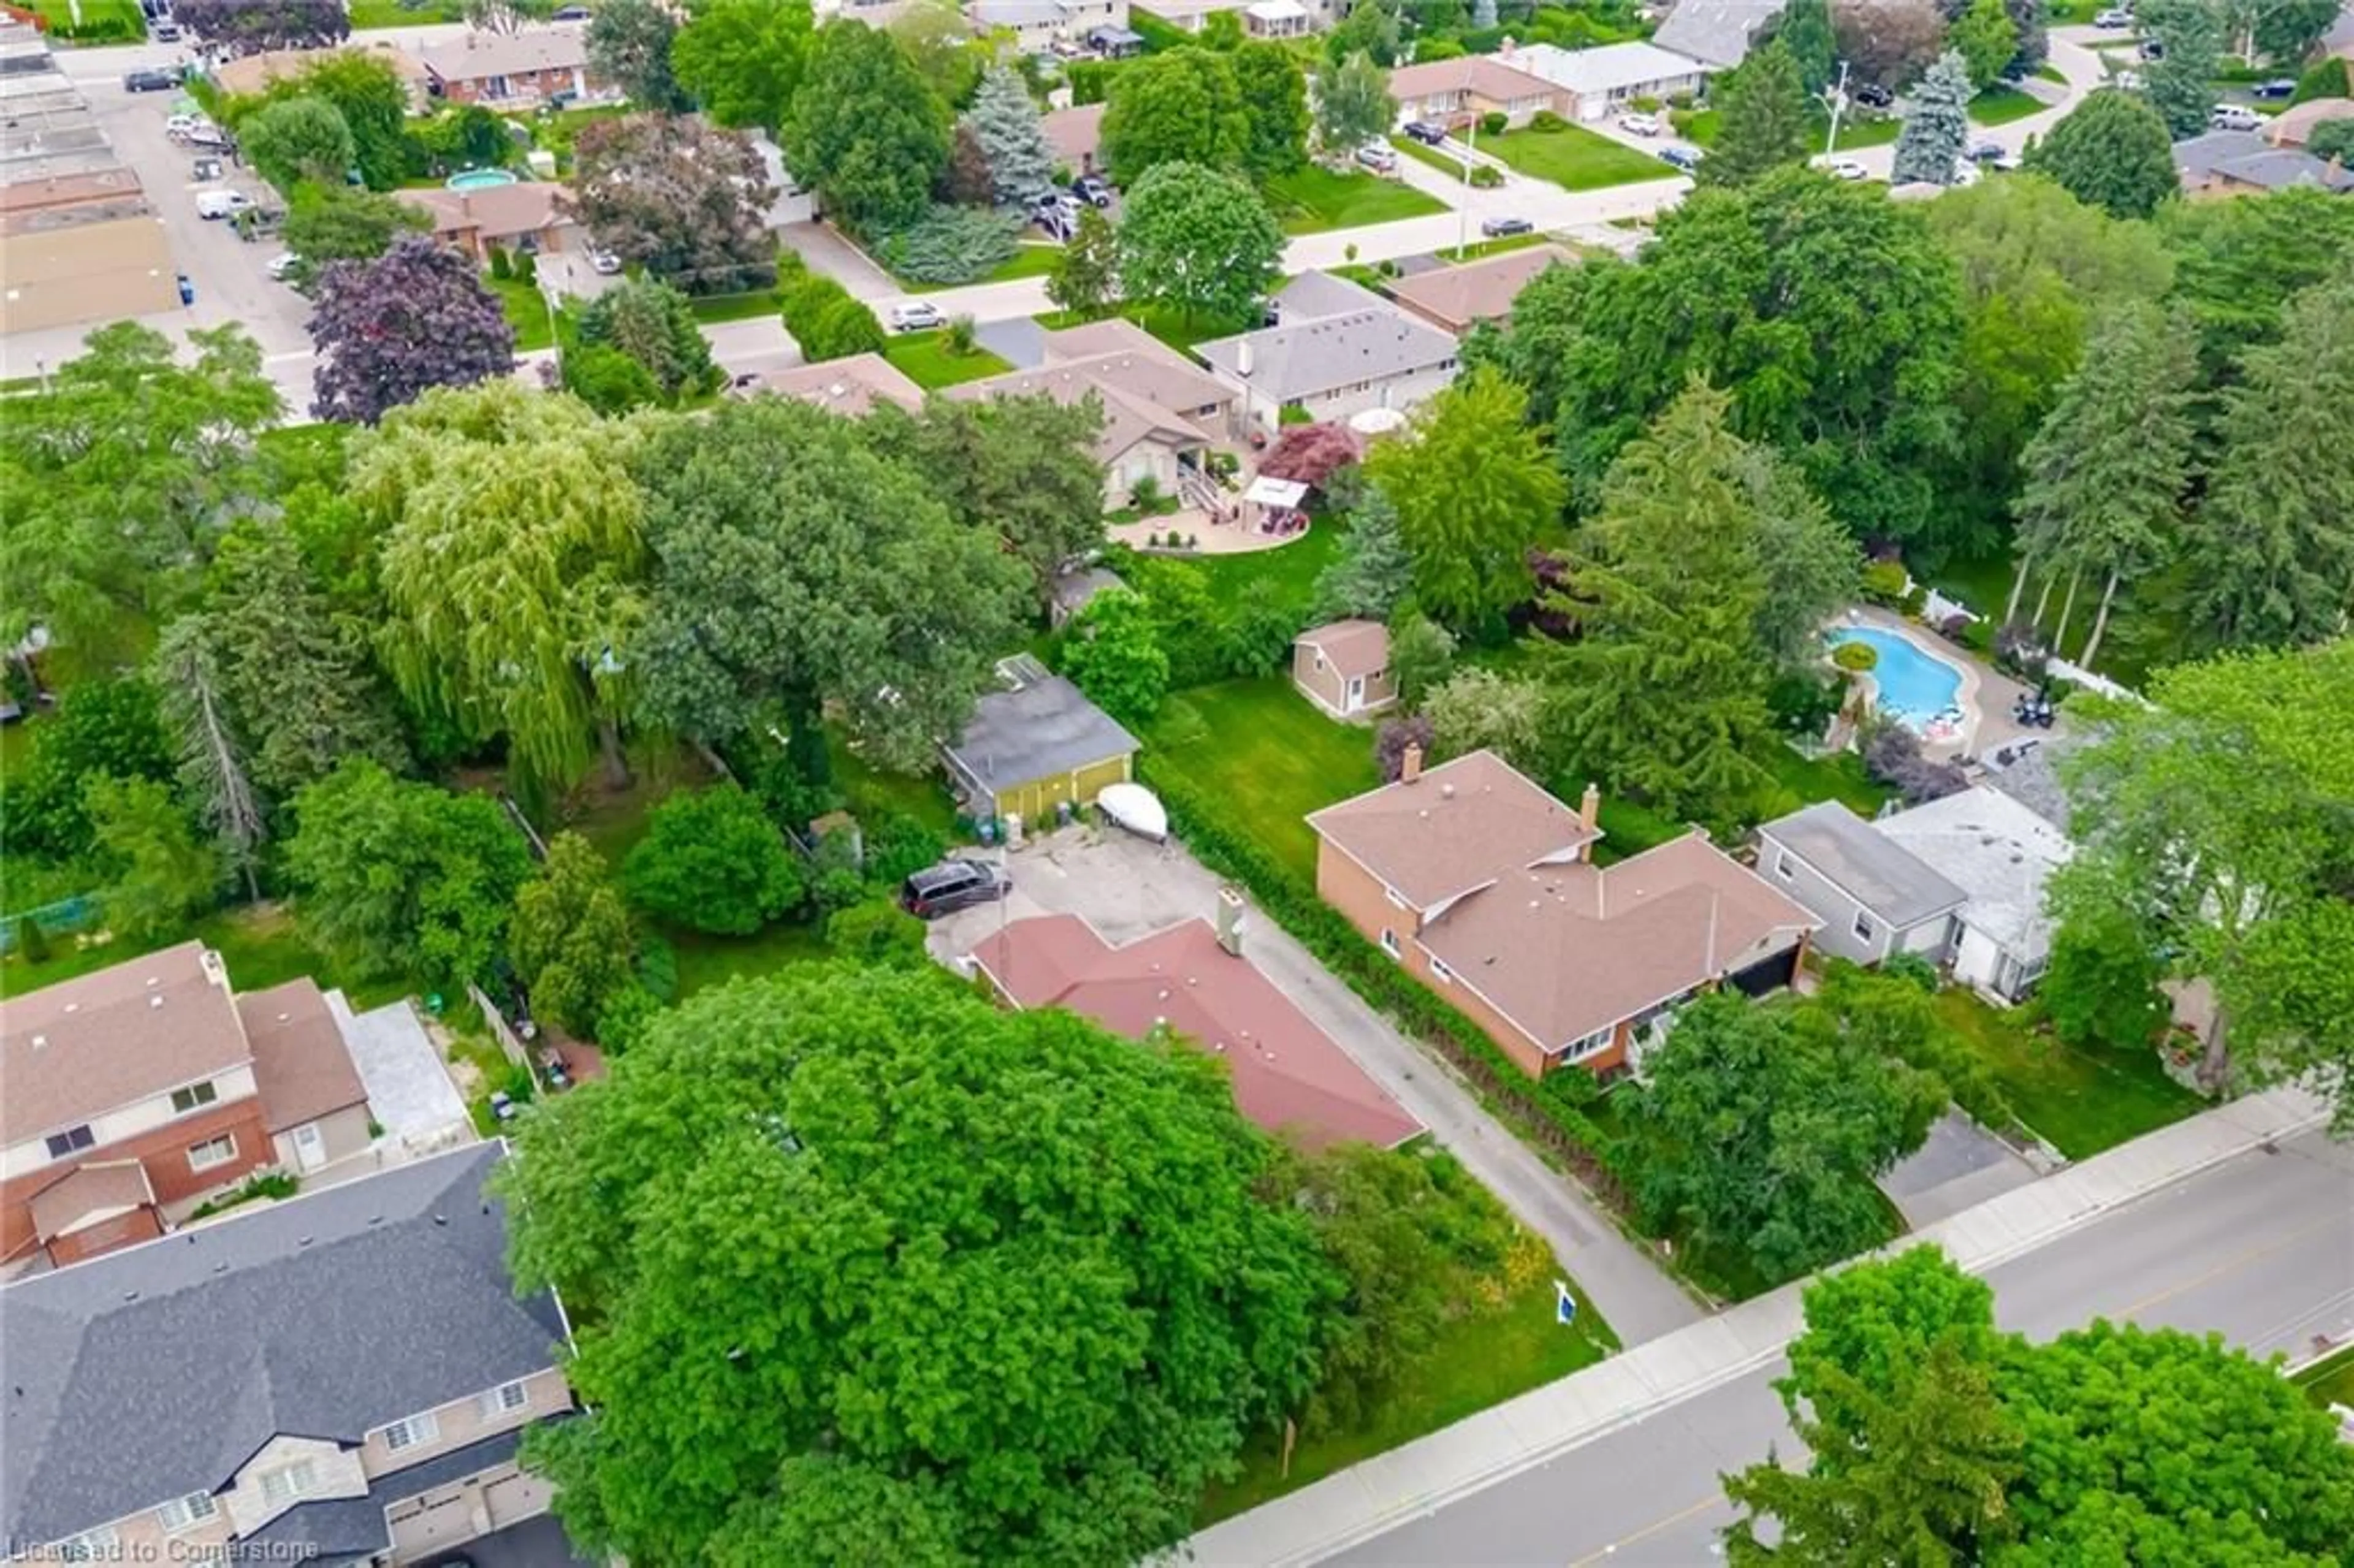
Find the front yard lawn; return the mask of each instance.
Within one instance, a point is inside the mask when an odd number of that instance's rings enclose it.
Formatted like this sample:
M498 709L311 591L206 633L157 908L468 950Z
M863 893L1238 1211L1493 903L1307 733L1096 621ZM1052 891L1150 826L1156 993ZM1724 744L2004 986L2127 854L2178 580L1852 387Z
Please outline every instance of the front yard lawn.
M1677 177L1678 171L1658 158L1579 126L1566 126L1557 131L1518 130L1481 139L1479 146L1523 175L1552 181L1569 190L1589 190L1631 183Z
M917 295L939 291L950 288L1006 281L1048 275L1063 252L1063 247L1053 243L1023 241L1011 258L981 278L970 280L967 284L945 284L901 281L907 292Z
M1464 178L1466 164L1455 155L1398 132L1389 138L1390 144L1401 154L1458 179Z
M791 965L818 961L831 955L818 923L811 922L773 925L752 936L738 938L674 930L663 933L675 950L677 972L676 1001L683 1001L697 991L737 977L756 978L774 973Z
M1288 1477L1281 1472L1279 1434L1264 1436L1245 1451L1243 1473L1233 1483L1214 1487L1204 1500L1198 1522L1207 1524L1235 1514L1598 1361L1617 1340L1583 1299L1575 1324L1565 1328L1555 1322L1555 1296L1549 1270L1547 1277L1529 1282L1498 1305L1466 1314L1443 1329L1426 1353L1400 1376L1364 1424L1355 1429L1310 1436L1295 1446Z
M1150 334L1181 352L1188 352L1200 342L1233 335L1257 325L1257 321L1241 321L1208 316L1193 316L1163 306L1127 304L1113 312L1142 327ZM1072 311L1047 312L1034 318L1041 327L1052 332L1081 324L1094 318Z
M2127 1053L2070 1047L2029 1023L2029 1010L1998 1011L1965 989L1941 991L1936 1000L1939 1013L1993 1073L2020 1119L2072 1160L2082 1160L2198 1112L2205 1102L2167 1076L2156 1051Z
M2294 1381L2304 1389L2309 1400L2325 1410L2334 1403L2354 1407L2354 1346L2349 1346L2296 1373Z
M695 297L691 302L692 312L698 323L712 323L752 319L779 314L781 308L781 295L772 288L736 293Z
M884 357L923 388L933 390L1011 371L1011 363L976 344L970 352L960 355L950 351L945 330L897 334L892 337L884 350Z
M1968 107L1968 118L1974 123L1984 126L1999 126L2041 112L2046 106L2041 101L2017 88L1999 86L1979 92Z
M1861 116L1850 111L1840 119L1838 143L1840 151L1893 143L1901 133L1902 121L1893 116ZM1716 110L1676 111L1670 117L1680 136L1704 149L1713 147L1721 131L1721 115ZM1829 135L1829 112L1816 105L1811 115L1808 144L1810 156L1821 154Z
M1312 707L1283 675L1225 682L1172 694L1144 735L1147 776L1161 773L1182 775L1201 797L1223 803L1233 829L1253 838L1288 872L1313 885L1318 840L1303 820L1308 813L1373 788L1379 782L1373 760L1373 730L1330 720Z
M1796 795L1801 805L1829 800L1838 800L1866 820L1876 816L1881 807L1895 797L1895 791L1868 776L1861 756L1851 751L1809 759L1786 745L1776 744L1766 758L1766 768L1776 784Z
M498 279L485 272L482 281L499 300L505 318L515 333L515 352L522 353L552 347L556 342L548 302L535 282L513 278Z
M1303 235L1430 215L1447 210L1444 203L1403 182L1360 172L1341 173L1313 164L1267 181L1265 195L1288 235Z

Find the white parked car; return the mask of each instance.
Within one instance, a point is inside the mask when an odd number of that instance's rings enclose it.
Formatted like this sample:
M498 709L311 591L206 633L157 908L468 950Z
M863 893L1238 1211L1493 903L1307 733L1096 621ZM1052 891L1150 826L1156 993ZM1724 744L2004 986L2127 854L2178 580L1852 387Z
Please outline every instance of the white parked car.
M591 251L590 256L591 266L596 274L610 276L620 273L623 268L620 259L609 249L598 249Z
M927 302L917 302L893 307L890 315L890 325L895 332L912 332L938 328L945 324L946 317L938 306Z
M1636 112L1622 116L1617 122L1618 128L1629 133L1645 137L1655 137L1661 133L1662 127L1656 116L1647 113Z
M1384 143L1372 143L1362 146L1355 154L1356 163L1367 169L1378 173L1390 173L1397 167L1398 156L1394 149Z
M224 189L200 192L196 199L196 209L200 217L209 220L224 219L254 207L254 202L242 192Z
M2100 12L2094 16L2093 24L2095 27L2107 30L2118 30L2133 27L2135 20L2132 10L2124 8L2111 8Z
M2111 78L2109 85L2116 90L2127 91L2139 91L2143 86L2143 79L2138 73L2131 70L2124 70L2116 73Z
M1859 160L1850 157L1828 157L1816 160L1816 166L1838 179L1850 182L1870 178L1870 170Z
M2216 130L2245 132L2258 130L2264 122L2264 119L2253 110L2244 105L2225 104L2215 106L2211 114L2210 125Z
M302 260L300 256L291 251L282 253L271 259L267 264L267 272L272 281L284 281L301 265Z

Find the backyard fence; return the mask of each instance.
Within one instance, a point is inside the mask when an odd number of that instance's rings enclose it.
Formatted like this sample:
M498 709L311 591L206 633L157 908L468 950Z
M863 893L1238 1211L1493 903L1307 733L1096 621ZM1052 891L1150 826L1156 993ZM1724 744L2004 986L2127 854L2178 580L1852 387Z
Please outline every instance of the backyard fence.
M81 931L96 924L101 915L95 896L82 895L34 908L0 916L0 956L14 952L20 926L28 918L44 935L62 935Z

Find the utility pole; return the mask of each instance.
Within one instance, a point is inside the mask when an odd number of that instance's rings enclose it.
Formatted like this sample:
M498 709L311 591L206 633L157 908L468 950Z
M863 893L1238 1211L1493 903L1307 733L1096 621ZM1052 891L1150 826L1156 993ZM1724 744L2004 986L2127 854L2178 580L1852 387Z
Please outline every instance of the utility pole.
M1472 154L1476 154L1476 137L1479 122L1475 116L1467 125L1466 137L1467 155L1463 161L1464 202L1458 208L1458 234L1457 260L1461 262L1468 250L1469 206L1472 190L1471 176L1474 164Z
M1830 116L1826 152L1827 158L1835 152L1840 115L1848 101L1847 85L1850 69L1849 62L1841 59L1838 82L1827 91L1826 95L1829 101Z

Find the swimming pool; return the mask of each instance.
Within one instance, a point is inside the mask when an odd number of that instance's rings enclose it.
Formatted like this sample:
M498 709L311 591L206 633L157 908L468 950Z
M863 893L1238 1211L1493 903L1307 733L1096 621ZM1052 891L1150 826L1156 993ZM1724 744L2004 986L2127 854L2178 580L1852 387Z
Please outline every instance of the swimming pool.
M518 176L510 171L500 169L482 169L464 172L449 177L445 182L446 188L455 191L464 191L506 185L518 183Z
M1909 638L1874 627L1845 627L1827 634L1830 645L1859 641L1875 650L1879 662L1869 673L1876 689L1875 707L1925 736L1945 728L1961 717L1958 699L1963 675L1956 666L1918 648Z

